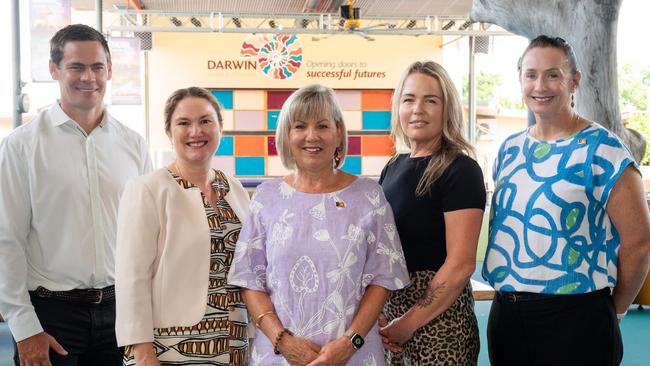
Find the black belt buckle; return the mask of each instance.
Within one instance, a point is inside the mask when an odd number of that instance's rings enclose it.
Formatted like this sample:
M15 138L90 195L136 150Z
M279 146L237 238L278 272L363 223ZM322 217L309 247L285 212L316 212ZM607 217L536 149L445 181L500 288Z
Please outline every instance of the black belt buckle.
M517 296L516 294L512 292L508 292L506 296L509 301L513 302L517 302Z
M91 304L96 304L94 305L101 304L101 303L103 299L103 289L89 289L89 294L93 294L93 296L97 295L97 300L90 301Z

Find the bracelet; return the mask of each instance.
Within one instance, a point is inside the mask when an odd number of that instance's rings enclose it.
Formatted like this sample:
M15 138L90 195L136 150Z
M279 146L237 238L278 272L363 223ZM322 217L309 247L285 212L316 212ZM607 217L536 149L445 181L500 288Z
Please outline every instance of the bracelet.
M262 313L255 318L255 323L258 328L259 328L263 319L266 315L275 314L275 311L271 310Z
M622 319L626 316L627 312L626 310L624 313L619 313L621 314L617 313L616 315L618 322L622 321Z
M278 350L279 343L285 334L287 334L291 336L293 336L293 334L289 329L285 328L284 329L280 331L276 337L275 341L273 344L273 348L274 354L279 355L282 353Z

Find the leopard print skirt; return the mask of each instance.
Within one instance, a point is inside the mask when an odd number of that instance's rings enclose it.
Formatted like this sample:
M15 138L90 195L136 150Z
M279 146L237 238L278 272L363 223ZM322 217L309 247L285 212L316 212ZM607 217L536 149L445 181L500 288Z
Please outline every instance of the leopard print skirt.
M404 353L394 353L389 351L385 353L387 365L398 366L426 366L430 365L443 366L468 366L477 365L480 345L477 321L474 311L474 301L470 284L468 284L456 300L449 308L427 324L416 331L411 340L404 345ZM393 292L384 307L384 313L389 320L399 317L415 305L416 301L422 296L430 281L435 275L435 271L418 271L410 273L411 286L402 290Z

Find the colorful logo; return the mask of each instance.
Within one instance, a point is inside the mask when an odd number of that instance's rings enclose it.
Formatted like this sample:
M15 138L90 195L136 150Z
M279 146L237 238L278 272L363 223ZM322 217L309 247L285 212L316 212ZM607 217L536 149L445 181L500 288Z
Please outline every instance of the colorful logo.
M302 47L296 35L261 35L251 34L247 36L242 45L240 53L240 57L245 58L256 58L261 71L266 75L274 79L286 79L291 78L300 67L302 60Z

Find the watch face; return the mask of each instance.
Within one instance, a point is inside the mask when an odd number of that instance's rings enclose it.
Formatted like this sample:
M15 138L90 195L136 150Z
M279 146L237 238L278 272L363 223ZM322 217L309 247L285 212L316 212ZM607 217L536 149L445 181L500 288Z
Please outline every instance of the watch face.
M352 344L355 349L359 349L363 346L364 342L364 340L360 335L356 334L354 334L351 338L351 340Z

